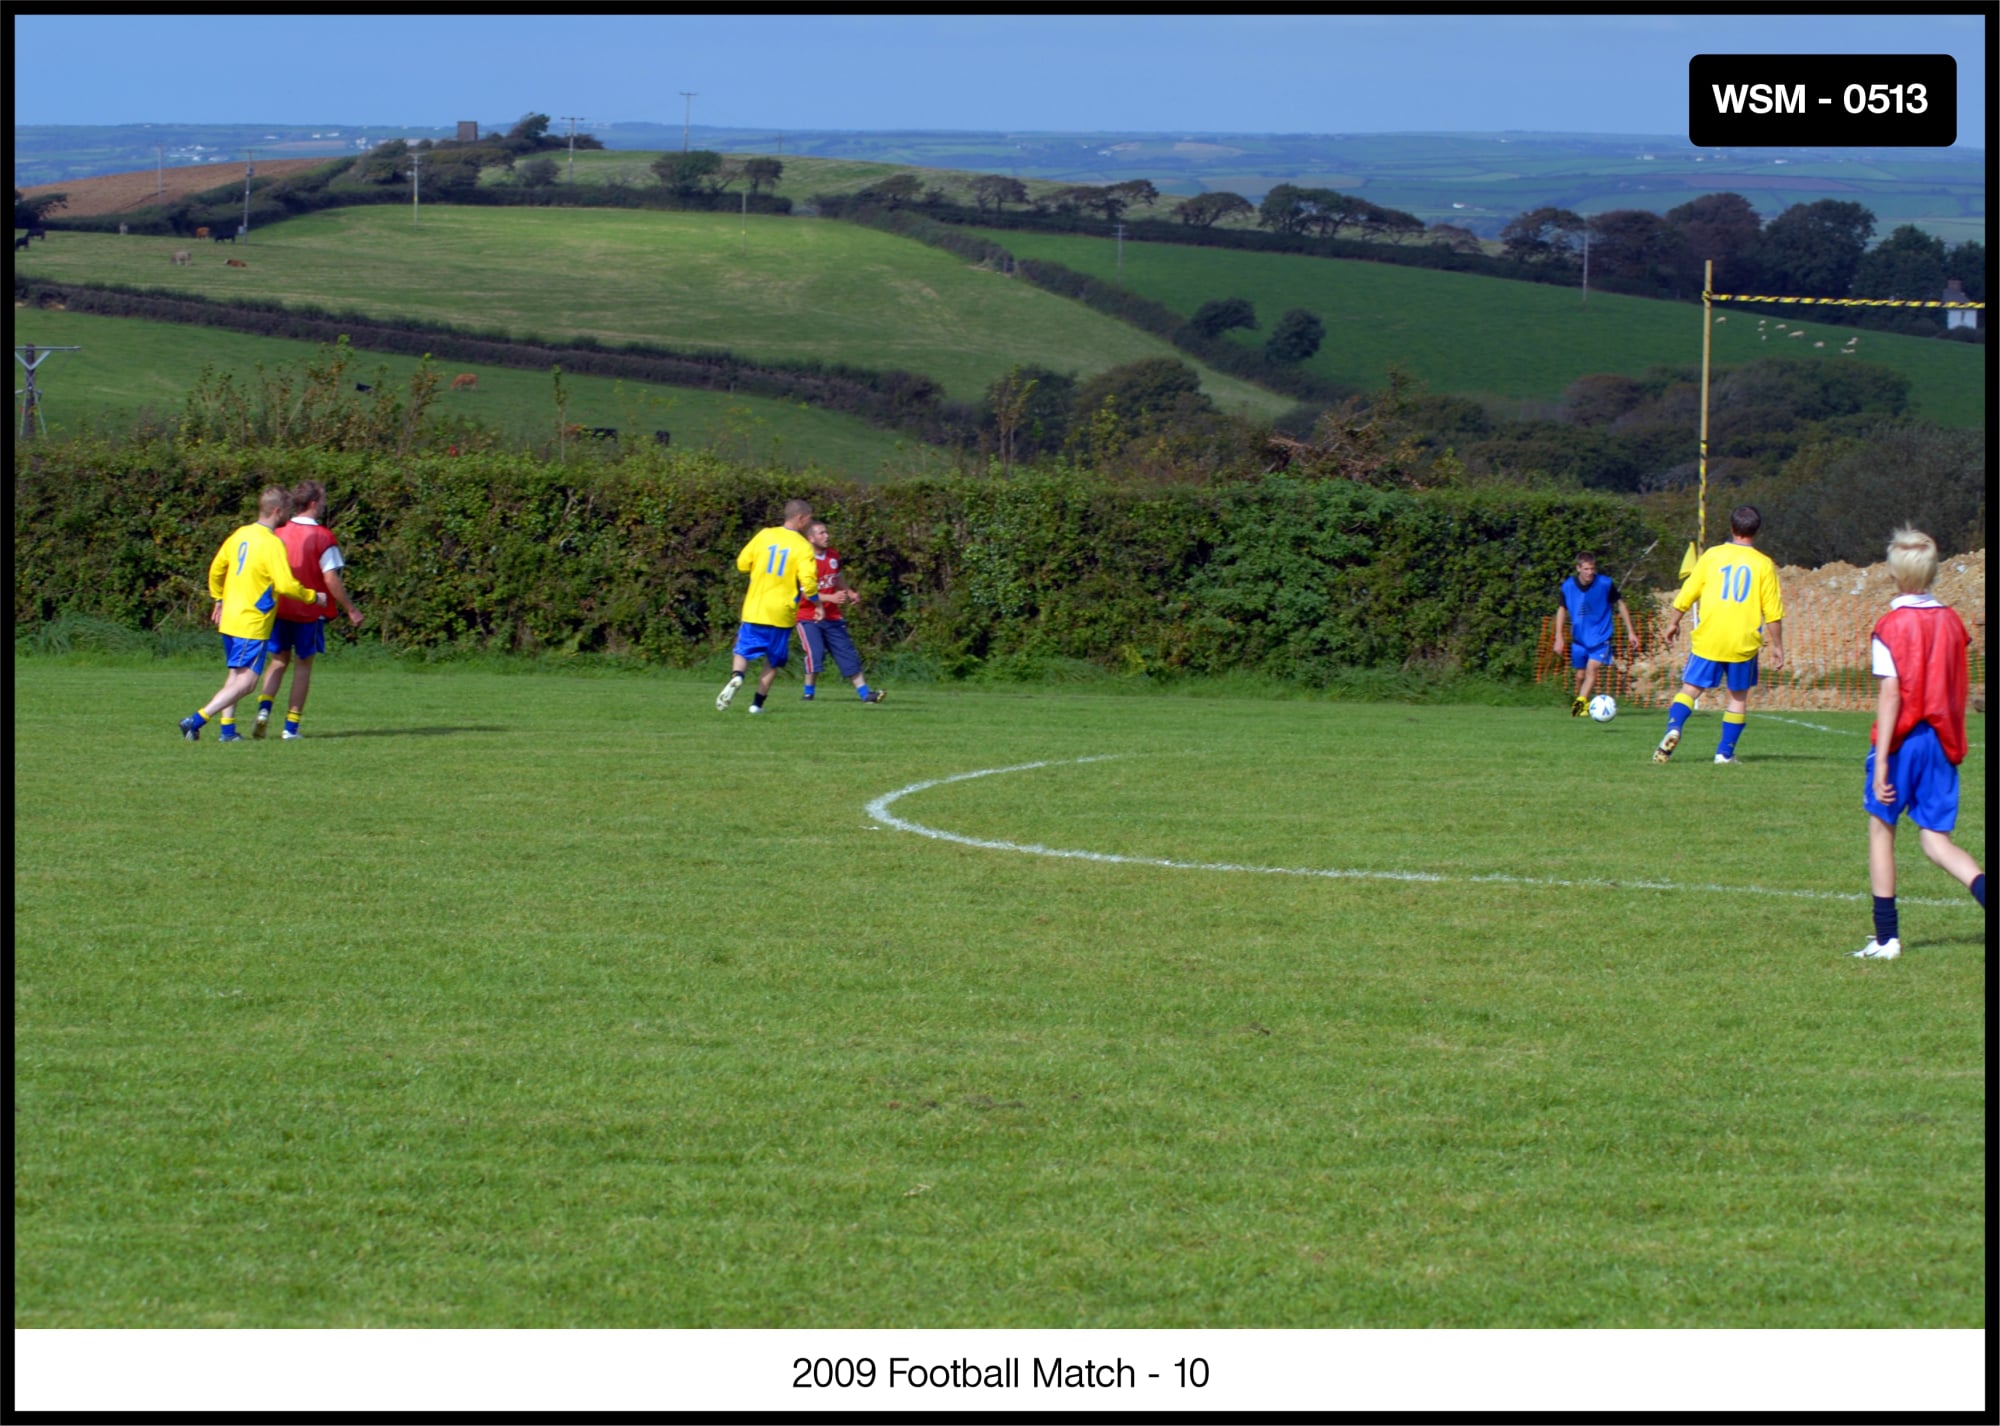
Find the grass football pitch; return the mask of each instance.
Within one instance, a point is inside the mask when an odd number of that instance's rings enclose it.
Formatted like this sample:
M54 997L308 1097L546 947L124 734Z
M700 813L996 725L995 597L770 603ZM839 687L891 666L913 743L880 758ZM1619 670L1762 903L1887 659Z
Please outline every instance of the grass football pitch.
M833 680L809 706L788 672L762 716L712 706L721 673L583 675L413 668L336 649L320 664L302 741L186 744L172 726L220 682L209 661L23 656L15 666L15 1327L1983 1327L1986 926L1980 909L1902 837L1904 958L1851 960L1868 933L1858 714L1752 715L1738 767L1711 765L1715 715L1698 715L1674 765L1653 765L1654 712L1595 726L1550 708L1369 704L1275 697L1132 695L1107 687L898 687L867 708ZM1975 719L1958 840L1985 862L1984 718Z

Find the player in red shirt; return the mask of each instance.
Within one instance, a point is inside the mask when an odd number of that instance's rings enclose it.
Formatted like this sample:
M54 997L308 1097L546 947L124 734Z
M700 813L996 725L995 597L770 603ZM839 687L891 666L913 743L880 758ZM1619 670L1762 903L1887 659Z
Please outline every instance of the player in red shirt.
M299 725L309 690L314 658L326 648L324 615L312 607L282 596L278 603L271 644L272 658L264 675L253 737L264 738L276 696L288 668L297 660L282 738L289 741L300 737ZM292 492L294 515L275 532L284 543L293 575L307 587L325 593L327 607L337 601L353 626L360 626L364 617L348 596L340 572L346 565L332 532L321 524L327 503L323 484L305 479Z
M1856 958L1893 959L1901 955L1896 902L1895 836L1898 818L1906 811L1917 828L1924 855L1967 886L1976 902L1984 908L1984 875L1974 858L1950 840L1959 810L1958 766L1965 756L1969 634L1957 613L1931 596L1939 555L1931 536L1901 528L1891 538L1887 559L1900 592L1873 630L1873 672L1881 682L1863 800L1869 820L1869 865L1876 931Z
M845 623L844 609L860 603L860 595L846 584L839 553L830 548L826 523L815 519L804 532L815 552L819 585L818 601L799 600L797 629L805 650L803 699L814 699L816 677L830 652L841 675L849 679L864 703L880 703L886 695L881 690L871 689L866 682L862 662Z

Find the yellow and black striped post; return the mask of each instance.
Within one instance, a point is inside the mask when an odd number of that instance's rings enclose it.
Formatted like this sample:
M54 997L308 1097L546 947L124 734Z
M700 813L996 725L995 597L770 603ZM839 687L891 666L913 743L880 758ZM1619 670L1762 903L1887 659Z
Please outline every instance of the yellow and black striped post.
M1709 394L1711 354L1712 303L1718 302L1772 303L1782 305L1819 305L1849 307L1877 307L1964 310L1985 310L1986 303L1982 301L1951 302L1940 300L1827 298L1745 294L1721 294L1712 291L1713 261L1704 262L1702 368L1700 394L1698 485L1698 526L1696 538L1696 554L1705 548Z
M1696 536L1696 556L1706 547L1706 493L1708 454L1708 432L1712 318L1712 260L1705 260L1704 268L1703 306L1704 310L1700 399L1698 467L1698 522Z

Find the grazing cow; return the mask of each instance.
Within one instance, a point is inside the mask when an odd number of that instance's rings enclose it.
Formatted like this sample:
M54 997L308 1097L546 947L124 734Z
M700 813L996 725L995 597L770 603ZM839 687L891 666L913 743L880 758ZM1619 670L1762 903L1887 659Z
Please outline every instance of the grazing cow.
M191 260L191 256L189 252L185 250L173 252L171 259L174 265L188 265Z
M217 243L228 242L233 244L238 236L235 231L225 230L212 233L212 240Z
M210 237L210 229L205 226L199 226L195 231L195 237L199 239Z
M453 378L450 384L450 390L477 389L478 379L475 373L461 373Z
M247 268L247 262L236 258L231 258L226 260L226 266L238 268Z
M656 429L652 435L656 443L661 446L666 446L670 444L670 431L665 429Z
M371 393L374 389L372 385L355 383L355 390L360 393Z
M595 427L590 427L587 432L590 437L596 439L616 439L618 435L617 428Z
M31 240L31 235L25 234L16 238L14 250L17 252L23 251L27 249Z

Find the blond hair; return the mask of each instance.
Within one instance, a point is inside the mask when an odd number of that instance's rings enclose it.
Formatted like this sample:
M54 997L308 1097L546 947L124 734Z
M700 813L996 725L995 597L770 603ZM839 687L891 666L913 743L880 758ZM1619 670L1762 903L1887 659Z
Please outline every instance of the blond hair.
M1898 528L1892 535L1887 552L1887 560L1900 594L1916 594L1928 590L1935 580L1939 563L1938 549L1932 537L1912 528Z
M273 514L289 515L291 508L291 496L286 490L276 486L266 488L261 494L259 501L259 518Z

